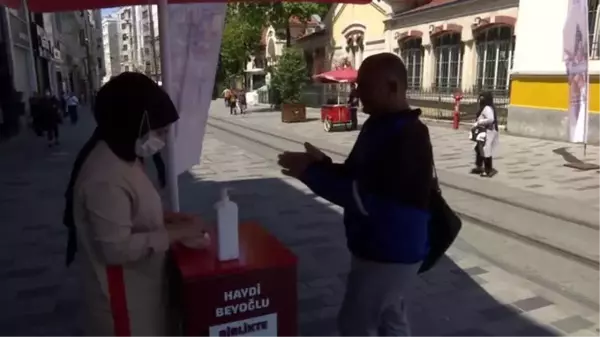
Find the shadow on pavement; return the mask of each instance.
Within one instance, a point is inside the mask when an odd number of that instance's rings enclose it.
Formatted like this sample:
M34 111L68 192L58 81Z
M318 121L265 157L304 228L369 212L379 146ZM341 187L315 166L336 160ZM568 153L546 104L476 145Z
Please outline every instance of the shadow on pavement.
M566 163L575 164L581 164L584 162L583 161L579 159L574 155L569 152L566 147L563 147L555 149L552 152L559 155L564 159Z
M336 317L343 295L345 280L349 265L349 254L345 245L345 236L340 214L316 198L313 194L304 192L288 183L284 179L268 178L226 181L201 180L185 173L180 182L182 210L200 214L211 222L215 220L214 202L218 200L221 187L232 188L231 199L239 205L240 220L256 220L294 252L299 258L298 271L299 327L301 335L332 335L336 333ZM485 283L481 277L486 271L478 267L463 270L448 258L444 258L434 270L420 277L407 296L413 335L426 336L444 335L471 336L493 335L532 336L550 336L556 333L538 325L522 315L523 311L515 306L501 304L486 292L478 283Z

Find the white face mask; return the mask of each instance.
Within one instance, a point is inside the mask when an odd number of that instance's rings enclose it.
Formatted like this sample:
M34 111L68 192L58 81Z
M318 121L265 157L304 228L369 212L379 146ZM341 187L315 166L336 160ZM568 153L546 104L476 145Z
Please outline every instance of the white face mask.
M143 158L152 156L157 153L164 148L165 142L162 138L158 136L151 130L146 137L136 139L135 149L136 155Z
M140 157L144 158L152 156L157 153L164 148L166 144L162 136L157 135L155 131L151 130L143 137L141 137L136 140L135 149L136 155ZM150 127L148 117L146 112L143 119L145 119L149 129Z

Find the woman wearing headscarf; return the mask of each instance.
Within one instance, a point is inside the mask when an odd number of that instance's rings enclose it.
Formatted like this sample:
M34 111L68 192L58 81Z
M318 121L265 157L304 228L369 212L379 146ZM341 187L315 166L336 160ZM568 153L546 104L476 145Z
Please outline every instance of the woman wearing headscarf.
M471 169L471 173L480 175L483 177L491 177L497 173L493 166L493 154L498 142L498 125L496 111L493 102L493 95L489 92L485 92L480 94L478 99L479 103L479 109L476 116L476 120L471 131L471 139L476 142L475 149L475 168Z
M168 219L164 218L160 197L146 173L140 159L154 155L164 146L167 127L178 119L178 114L169 96L148 77L137 73L123 73L109 81L97 94L94 109L97 128L77 157L66 194L65 224L70 231L67 252L67 266L73 261L77 252L81 266L85 303L85 335L123 336L130 335L170 335L167 312L168 304L165 263L165 255L171 243L202 233L199 220L190 216L174 216Z

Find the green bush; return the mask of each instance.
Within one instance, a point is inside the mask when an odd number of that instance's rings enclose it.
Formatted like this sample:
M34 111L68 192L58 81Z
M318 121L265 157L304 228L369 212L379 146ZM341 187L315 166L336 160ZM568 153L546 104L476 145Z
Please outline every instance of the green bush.
M301 94L307 83L307 67L303 51L293 47L284 49L283 54L280 58L273 72L272 85L277 92L278 100L282 103L286 103L288 104L301 102Z

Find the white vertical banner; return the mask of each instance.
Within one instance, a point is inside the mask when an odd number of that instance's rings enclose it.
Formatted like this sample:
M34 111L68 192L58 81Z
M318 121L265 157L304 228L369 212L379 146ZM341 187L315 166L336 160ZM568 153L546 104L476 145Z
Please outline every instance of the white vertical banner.
M226 12L227 3L200 3L196 4L173 4L168 6L168 40L170 52L170 71L168 88L172 99L178 110L180 118L175 127L174 161L171 166L176 174L180 174L199 163L204 135L217 67Z
M588 0L568 0L568 8L567 17L563 31L563 41L564 59L567 72L569 88L569 105L568 109L569 119L569 141L576 143L587 143L588 115L588 94L589 90L588 73L589 46L588 7Z

